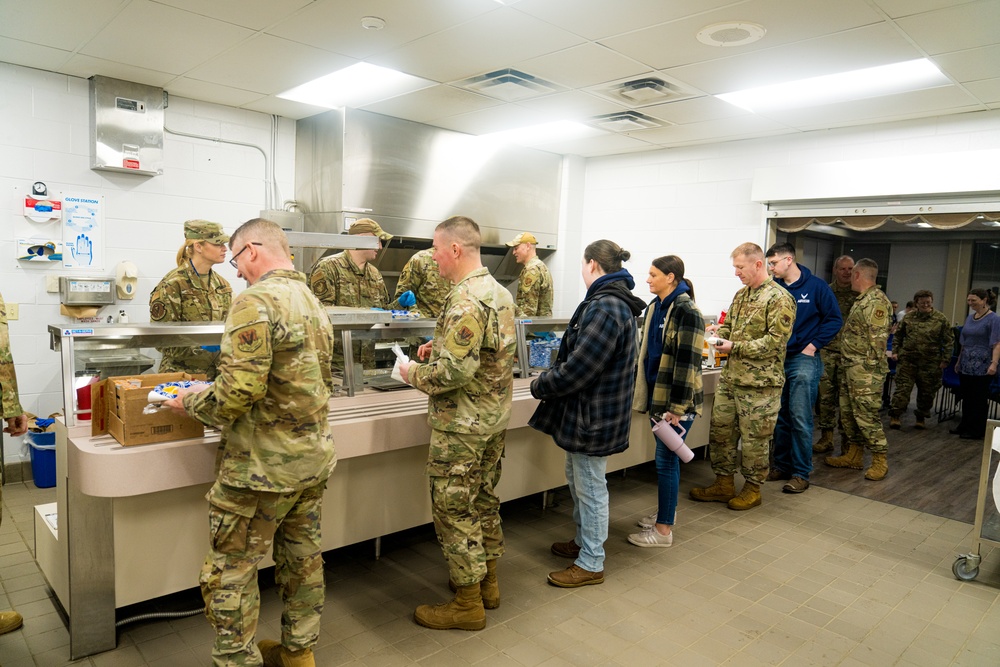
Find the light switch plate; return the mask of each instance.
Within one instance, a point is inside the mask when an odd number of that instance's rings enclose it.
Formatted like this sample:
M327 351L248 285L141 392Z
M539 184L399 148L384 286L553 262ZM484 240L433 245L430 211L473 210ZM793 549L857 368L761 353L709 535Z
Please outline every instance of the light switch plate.
M19 320L19 304L15 303L6 303L6 313L8 321L15 320Z

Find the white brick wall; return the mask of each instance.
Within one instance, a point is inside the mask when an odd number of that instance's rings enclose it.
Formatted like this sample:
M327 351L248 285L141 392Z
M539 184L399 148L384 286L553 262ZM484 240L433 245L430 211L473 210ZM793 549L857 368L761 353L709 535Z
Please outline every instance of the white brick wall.
M12 350L16 364L21 400L25 410L43 416L62 409L60 357L49 349L47 325L71 322L59 314L58 295L45 292L45 274L82 275L89 273L19 263L16 259L16 237L50 233L56 225L31 223L23 215L23 196L35 180L47 183L51 197L61 191L104 196L106 266L95 275L112 276L119 260L132 260L140 273L136 299L102 309L104 316L125 308L132 323L148 321L148 294L163 275L175 266L174 257L183 240L182 225L186 219L203 218L220 222L230 231L265 208L266 177L262 153L252 148L164 134L164 175L153 177L90 170L89 83L83 79L0 63L0 230L0 290L6 302L20 304L20 319L10 323ZM171 96L164 123L171 130L258 145L266 151L270 145L271 116ZM294 191L295 122L284 118L279 125L275 166L280 194L290 200ZM21 442L7 438L6 461L21 459ZM227 264L218 268L238 292L245 285Z

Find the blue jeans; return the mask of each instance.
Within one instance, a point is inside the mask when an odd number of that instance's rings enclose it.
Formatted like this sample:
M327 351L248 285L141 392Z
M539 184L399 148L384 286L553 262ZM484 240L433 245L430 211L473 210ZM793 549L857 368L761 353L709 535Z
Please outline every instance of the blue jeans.
M680 461L677 455L654 435L656 440L655 461L658 483L658 506L656 522L662 524L674 526L678 495L680 471ZM685 429L681 437L684 441L694 421L694 415L681 419L681 426ZM680 434L680 429L674 428Z
M799 353L787 358L784 364L785 382L782 392L781 403L774 434L774 465L776 469L807 480L812 469L813 413L823 366L820 356L810 356Z
M606 478L607 457L589 456L583 454L566 452L566 476L573 503L573 517L577 530L574 542L582 548L575 564L585 570L592 572L602 572L605 555L603 545L608 535L609 511L609 497Z

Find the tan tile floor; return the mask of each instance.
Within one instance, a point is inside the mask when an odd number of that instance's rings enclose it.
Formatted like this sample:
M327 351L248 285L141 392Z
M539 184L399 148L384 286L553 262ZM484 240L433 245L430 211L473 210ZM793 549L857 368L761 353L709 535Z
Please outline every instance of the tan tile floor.
M732 512L719 503L699 504L686 499L687 489L711 477L705 460L685 465L675 545L668 549L637 549L625 541L636 519L651 511L655 502L655 474L649 465L610 476L611 524L605 584L567 591L545 584L545 574L567 563L549 553L549 543L571 537L571 509L565 488L553 494L555 505L543 510L538 496L503 505L508 551L499 568L503 602L482 632L430 631L411 622L413 606L446 598L446 570L429 526L382 539L382 557L375 561L371 542L327 554L328 598L316 657L318 665L521 665L525 666L654 665L754 667L758 665L874 667L1000 666L1000 554L985 550L980 576L973 582L957 582L950 570L956 554L969 552L973 535L970 525L813 486L802 495L783 495L775 484L765 487L764 505L746 513ZM32 506L54 499L53 490L38 490L29 482L4 486L4 518L0 533L0 608L17 608L27 619L22 630L0 637L0 664L6 667L76 664L108 667L208 665L211 633L203 616L135 623L122 628L116 650L72 663L68 661L68 634L33 559ZM273 587L264 590L260 638L278 637L280 606Z

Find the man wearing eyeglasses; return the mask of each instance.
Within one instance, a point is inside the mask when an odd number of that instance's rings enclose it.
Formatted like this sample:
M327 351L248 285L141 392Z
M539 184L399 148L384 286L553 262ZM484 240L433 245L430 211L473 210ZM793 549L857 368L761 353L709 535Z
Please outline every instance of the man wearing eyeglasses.
M769 444L774 431L784 379L783 366L786 348L796 317L794 301L786 290L778 286L768 274L763 250L757 244L748 242L737 247L731 254L735 274L745 286L735 294L724 325L708 327L716 334L715 349L729 355L721 373L714 400L709 436L711 463L717 481L708 487L691 489L690 495L695 500L703 502L724 502L732 510L748 510L761 504L760 488L769 473ZM734 481L738 459L740 469L746 481L739 495L735 492ZM742 458L737 454L738 445L742 440Z
M209 492L210 550L199 576L208 619L217 633L212 652L214 665L293 665L307 667L315 665L311 649L319 637L324 588L320 530L323 492L337 459L328 419L328 403L333 387L330 361L333 332L328 315L306 284L305 276L293 269L286 234L273 222L256 218L239 227L230 239L233 265L250 286L235 299L225 323L217 379L201 393L182 391L179 397L166 402L167 407L222 430L216 482ZM256 568L273 544L276 577L284 603L281 625L281 642L265 640L254 646L260 604Z
M787 493L800 493L809 488L809 476L812 470L813 410L824 365L818 353L838 335L843 323L840 307L836 297L827 283L811 273L810 269L795 262L795 247L788 242L772 245L766 253L767 265L777 284L785 288L796 302L796 316L791 336L787 343L784 364L785 379L773 441L774 464L768 475L768 481L788 480L782 490Z

